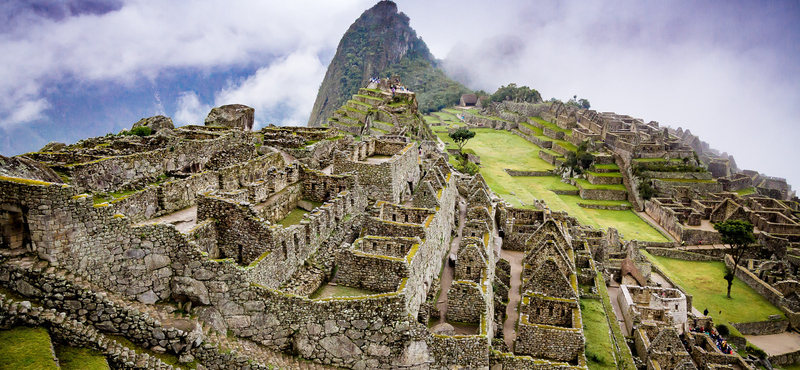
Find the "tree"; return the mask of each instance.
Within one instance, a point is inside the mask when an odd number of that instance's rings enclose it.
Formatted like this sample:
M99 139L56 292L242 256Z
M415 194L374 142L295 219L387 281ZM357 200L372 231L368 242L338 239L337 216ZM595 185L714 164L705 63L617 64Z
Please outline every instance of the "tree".
M460 152L463 157L462 149L470 139L474 138L476 134L474 131L469 130L465 128L460 128L453 132L448 135L454 142L458 147Z
M578 102L581 108L585 109L589 109L591 107L590 102L586 99L579 99Z
M753 231L754 226L750 222L738 220L730 220L713 225L719 233L724 244L727 244L727 248L726 253L732 256L734 264L732 271L728 271L723 278L728 281L727 290L727 297L731 298L730 292L738 265L741 259L745 254L753 245L756 241Z

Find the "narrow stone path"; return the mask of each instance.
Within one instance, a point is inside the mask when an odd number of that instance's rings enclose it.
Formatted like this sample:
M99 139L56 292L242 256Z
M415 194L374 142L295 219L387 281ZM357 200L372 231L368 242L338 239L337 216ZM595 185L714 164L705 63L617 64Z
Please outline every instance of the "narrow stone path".
M800 334L788 331L783 333L768 335L746 335L745 337L748 342L752 343L762 349L768 354L772 356L788 353L800 350Z
M158 223L163 224L171 224L175 226L177 230L184 233L192 228L196 225L197 211L197 206L192 206L163 216L147 220L133 226L141 226L141 225Z
M622 311L618 302L618 297L621 292L620 288L618 283L612 279L607 289L608 291L610 301L617 319L619 325L625 336L626 335L630 335L630 331L627 326L624 320L624 316L622 315Z
M522 261L524 257L524 253L520 251L515 251L501 250L500 256L509 261L511 268L511 285L509 288L509 299L506 311L507 317L504 323L503 328L504 340L510 351L513 351L513 344L516 338L516 334L515 327L519 317L519 313L517 309L520 299L521 274L522 268Z
M454 279L454 270L449 263L449 254L456 254L461 240L467 209L465 198L459 195L459 226L457 236L451 241L450 250L444 264L444 269L440 281L440 294L436 306L440 313L440 317L436 324L441 324L446 322L447 302L447 293Z

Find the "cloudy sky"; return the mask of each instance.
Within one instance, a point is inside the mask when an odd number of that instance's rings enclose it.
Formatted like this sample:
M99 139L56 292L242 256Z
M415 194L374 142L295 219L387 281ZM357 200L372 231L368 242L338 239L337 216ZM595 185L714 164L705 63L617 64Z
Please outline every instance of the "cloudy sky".
M490 91L511 82L536 88L545 98L567 99L573 95L590 100L594 109L622 113L674 127L688 128L716 148L734 155L739 166L786 178L799 188L800 178L800 86L800 1L524 1L452 1L398 0L398 7L411 18L411 24L449 71L467 81L470 88ZM49 141L75 142L81 138L117 132L143 117L161 114L171 116L177 125L201 124L210 107L240 102L256 108L257 124L304 125L329 62L344 31L373 1L351 0L288 1L256 0L163 1L153 0L5 0L0 5L0 154L13 155L38 149Z

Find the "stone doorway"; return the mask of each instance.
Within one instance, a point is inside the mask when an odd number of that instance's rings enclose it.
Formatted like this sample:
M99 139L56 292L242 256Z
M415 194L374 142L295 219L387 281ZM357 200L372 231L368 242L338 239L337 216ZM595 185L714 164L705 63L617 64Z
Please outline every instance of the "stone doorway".
M31 240L29 227L27 219L27 209L19 205L6 203L0 204L0 248L7 249L29 248Z

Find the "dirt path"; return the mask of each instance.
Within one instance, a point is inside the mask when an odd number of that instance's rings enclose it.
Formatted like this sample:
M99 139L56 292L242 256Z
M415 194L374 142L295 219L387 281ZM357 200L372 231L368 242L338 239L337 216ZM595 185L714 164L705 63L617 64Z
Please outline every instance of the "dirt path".
M627 326L624 320L624 316L622 315L622 311L618 302L618 297L621 292L619 284L611 279L611 282L608 288L609 297L620 327L625 335L630 335L630 331Z
M747 340L765 351L771 356L792 352L800 350L800 334L788 331L783 333L770 335L744 335Z
M447 257L445 263L444 270L441 277L440 284L440 294L436 306L440 313L440 317L436 325L441 324L446 322L447 301L447 293L454 279L454 270L449 263L449 257ZM459 226L457 235L451 242L449 254L456 254L461 240L466 214L466 199L459 195Z
M197 211L197 206L193 206L170 214L156 218L150 219L142 223L135 225L136 226L147 224L159 223L162 224L173 224L178 231L185 233L196 225Z
M515 326L518 320L519 316L517 308L519 304L520 298L521 273L522 269L522 261L524 257L524 253L520 251L515 251L501 250L501 257L509 261L511 268L511 283L509 289L509 300L506 311L507 318L504 323L503 328L504 340L509 349L513 352L513 344L516 338Z

